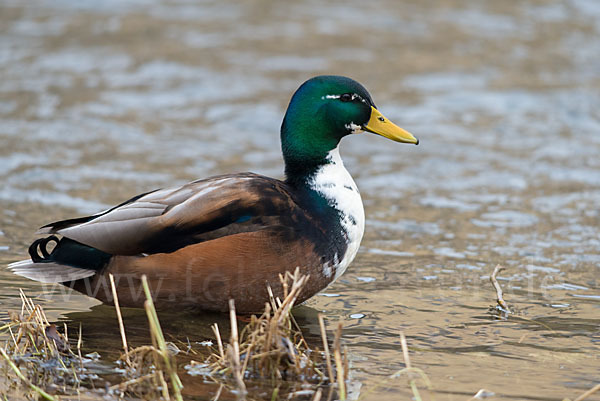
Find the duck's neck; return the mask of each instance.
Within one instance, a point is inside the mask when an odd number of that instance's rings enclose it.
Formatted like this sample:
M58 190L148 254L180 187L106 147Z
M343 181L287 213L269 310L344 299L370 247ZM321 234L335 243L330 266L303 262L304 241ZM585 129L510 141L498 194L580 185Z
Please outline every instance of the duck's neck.
M364 216L360 194L356 185L350 174L346 169L340 156L339 149L340 148L336 147L327 153L320 161L298 166L292 169L286 162L286 183L287 183L301 192L310 192L327 201L326 204L344 215L356 212L360 209L359 217Z
M341 220L344 230L348 233L356 229L360 230L361 238L364 227L364 210L360 193L353 179L350 174L346 169L340 156L339 150L337 147L328 153L324 163L320 166L306 179L305 184L307 188L318 193L321 197L327 201L328 205L337 211Z
M340 203L346 195L351 194L356 194L360 199L360 195L355 183L350 174L346 169L340 155L338 146L328 152L322 163L317 166L307 173L303 179L304 185L313 190L318 192L326 198L332 201L331 204L339 209L342 205ZM352 199L357 197L352 195Z
M357 187L351 176L344 166L337 147L329 151L321 164L305 172L303 176L292 177L292 181L298 190L306 196L310 203L310 208L327 224L330 237L336 243L333 247L340 251L335 251L328 266L335 272L335 278L339 277L354 258L357 252L364 232L365 216L361 197Z
M320 150L310 149L310 152L296 146L283 147L283 153L285 165L285 173L287 183L298 188L304 186L325 166L332 164L335 155L341 163L337 146L335 142L329 151L327 148ZM343 162L341 166L343 169Z

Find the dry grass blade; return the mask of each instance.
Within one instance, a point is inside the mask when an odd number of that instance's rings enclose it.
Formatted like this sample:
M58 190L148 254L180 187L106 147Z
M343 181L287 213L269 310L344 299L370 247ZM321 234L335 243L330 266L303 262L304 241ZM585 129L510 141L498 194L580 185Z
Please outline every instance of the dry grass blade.
M113 274L111 273L109 276L114 303L118 320L123 346L124 351L127 359L127 363L130 364L131 363L128 356L129 352L128 347L121 311Z
M346 398L345 376L344 371L344 365L342 359L341 345L341 341L342 323L339 323L334 339L333 351L334 353L334 359L336 364L337 376L337 383L339 392L340 400L344 401Z
M335 378L333 373L333 369L331 364L331 360L328 343L326 333L325 325L323 315L319 313L318 317L323 345L329 378L330 383L335 383Z
M404 359L407 370L412 370L412 367L408 351L408 348L406 338L403 332L400 332L401 344ZM416 401L421 401L421 397L417 386L415 380L411 378L409 382L414 397Z
M182 384L177 374L176 366L172 360L162 331L154 305L146 276L142 275L142 285L146 296L145 307L151 329L151 333L153 340L157 345L159 350L159 354L165 367L166 373L169 375L175 398L179 401L183 399L181 393ZM161 377L161 381L165 382L162 376L162 371L157 372ZM167 398L168 400L168 394L166 394Z
M219 329L217 324L216 323L211 326L215 335L217 342L219 353L220 358L223 359L225 358L224 349Z
M593 394L599 391L600 391L600 383L588 390L575 399L574 401L582 401L584 400Z
M229 358L232 371L237 384L238 389L242 394L246 394L246 387L243 378L244 373L242 370L240 360L240 349L238 337L238 333L237 320L234 301L229 300L231 333L230 345L227 350L227 354Z

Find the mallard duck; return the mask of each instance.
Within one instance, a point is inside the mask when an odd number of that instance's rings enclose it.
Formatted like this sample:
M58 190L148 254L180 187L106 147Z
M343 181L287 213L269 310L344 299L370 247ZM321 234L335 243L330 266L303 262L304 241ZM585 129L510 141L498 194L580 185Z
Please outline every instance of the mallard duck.
M37 233L48 235L34 241L29 248L30 259L9 265L15 274L46 283L59 283L111 304L112 296L108 279L109 273L114 274L120 305L142 308L141 275L147 275L157 307L192 307L200 310L223 311L228 309L228 299L234 299L237 311L243 313L260 312L268 299L267 283L278 297L282 294L279 275L299 268L301 273L311 275L296 303L301 303L325 288L341 276L357 254L364 230L365 215L359 190L343 164L338 148L341 138L368 131L398 142L419 144L416 138L384 117L377 109L368 91L358 82L342 76L317 76L303 83L291 98L281 128L281 145L285 166L285 181L251 173L228 174L195 181L182 186L156 190L136 196L108 210L94 215L55 222L42 227Z

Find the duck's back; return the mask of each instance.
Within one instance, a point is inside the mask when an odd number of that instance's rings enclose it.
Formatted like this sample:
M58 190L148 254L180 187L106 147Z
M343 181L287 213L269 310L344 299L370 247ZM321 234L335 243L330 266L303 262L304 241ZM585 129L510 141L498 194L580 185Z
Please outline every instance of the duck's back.
M179 187L158 190L137 196L107 211L87 217L56 222L45 226L37 233L44 234L58 234L113 255L130 255L164 253L173 252L186 246L230 235L264 229L272 225L289 225L287 219L300 211L292 193L282 181L251 173L217 176L192 182Z

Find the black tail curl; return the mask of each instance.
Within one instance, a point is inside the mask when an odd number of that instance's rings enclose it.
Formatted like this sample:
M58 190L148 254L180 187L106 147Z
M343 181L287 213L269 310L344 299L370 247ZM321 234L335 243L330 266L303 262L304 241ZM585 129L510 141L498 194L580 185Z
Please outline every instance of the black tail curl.
M99 270L103 268L109 261L112 255L97 249L65 237L60 238L54 235L35 240L30 246L28 251L33 263L56 263L84 269ZM56 245L49 251L48 246L52 241Z
M33 262L37 263L47 261L51 253L49 253L47 249L48 243L53 242L58 246L60 240L57 236L53 235L48 237L35 240L30 246L28 250L30 256Z

